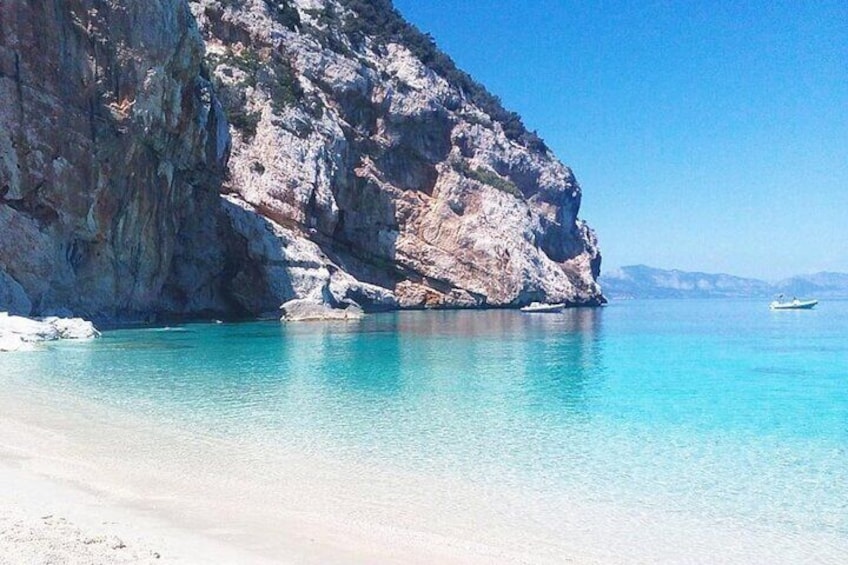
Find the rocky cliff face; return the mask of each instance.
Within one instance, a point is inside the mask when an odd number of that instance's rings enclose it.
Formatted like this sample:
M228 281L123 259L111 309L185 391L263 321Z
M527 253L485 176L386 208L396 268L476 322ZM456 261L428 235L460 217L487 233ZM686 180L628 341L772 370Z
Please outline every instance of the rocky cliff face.
M342 308L353 301L367 308L521 305L535 299L594 305L604 300L596 283L601 260L593 232L577 218L581 190L569 169L557 161L540 140L398 17L387 0L147 0L76 0L51 4L11 0L0 5L0 250L0 307L41 314L62 308L84 315L128 317L147 313L256 315L277 311L281 303L300 297Z
M385 1L287 0L198 0L190 3L207 43L209 67L234 124L234 144L226 190L232 203L258 212L274 228L266 230L267 245L251 252L255 269L243 278L251 287L269 287L263 307L270 307L291 296L291 288L270 288L286 269L297 293L403 307L519 305L534 300L566 301L575 304L595 304L603 300L596 283L601 261L593 232L577 217L581 192L575 177L540 142L486 94L463 92L470 81L425 38L411 30ZM332 284L338 272L373 286ZM316 245L306 265L301 253L306 241ZM286 259L295 241L299 259Z
M1 307L23 314L70 311L93 317L133 317L160 310L195 311L224 304L208 266L197 268L208 276L183 281L172 267L178 257L190 264L222 261L204 248L185 249L182 244L196 238L187 219L203 215L213 224L218 205L216 178L223 173L229 146L227 122L209 81L201 75L204 46L185 0L27 2L23 0L8 0L0 5L0 238L0 297L10 297Z

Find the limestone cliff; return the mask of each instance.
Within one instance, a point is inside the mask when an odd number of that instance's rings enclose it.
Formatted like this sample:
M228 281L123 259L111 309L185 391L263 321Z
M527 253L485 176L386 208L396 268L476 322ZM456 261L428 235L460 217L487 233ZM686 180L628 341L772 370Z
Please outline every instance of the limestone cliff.
M217 179L223 172L229 147L228 124L211 86L202 73L204 46L185 0L31 2L24 0L4 0L0 6L0 277L0 298L9 297L0 307L25 315L69 311L90 317L135 317L158 311L198 311L224 308L218 282L210 275L224 259L198 246L191 219L203 215L213 228L218 208ZM186 266L208 262L195 270L206 275L183 281L173 267L176 257ZM182 246L191 240L191 250Z
M189 315L262 315L297 297L342 308L354 302L365 308L514 306L536 299L593 305L604 301L596 282L601 261L593 232L578 218L581 190L573 176L521 122L397 14L387 0L73 0L47 3L12 0L0 4L0 279L0 309L37 314L68 311L85 316L127 318L159 313Z
M252 252L253 272L244 274L245 285L269 288L253 307L271 307L290 297L291 288L272 288L285 269L297 295L314 294L328 299L408 306L514 306L534 300L566 301L575 304L595 304L604 300L596 283L601 261L593 232L577 217L581 193L576 179L520 121L434 47L430 39L405 23L387 0L195 0L191 4L207 43L209 68L233 123L234 143L226 189L231 202L258 213L274 227L264 231L267 242ZM334 273L346 273L372 287L333 285ZM303 242L314 244L310 259L303 263Z

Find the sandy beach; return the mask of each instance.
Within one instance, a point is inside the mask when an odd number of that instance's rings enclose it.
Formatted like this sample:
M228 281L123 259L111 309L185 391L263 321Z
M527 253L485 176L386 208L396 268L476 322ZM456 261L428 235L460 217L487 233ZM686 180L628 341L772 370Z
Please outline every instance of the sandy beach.
M0 478L4 487L0 493L0 554L5 563L401 563L553 563L561 561L562 547L550 545L533 533L538 524L527 522L527 532L510 531L515 519L525 512L511 505L490 507L484 492L477 499L443 484L406 483L410 478L387 474L369 477L365 468L338 468L328 461L285 459L208 438L187 437L124 414L120 420L110 420L115 415L86 400L61 397L62 411L49 392L24 398L8 390L0 396Z
M447 477L423 477L328 461L251 451L250 447L161 428L140 418L110 411L86 399L67 397L58 392L5 390L0 399L0 563L462 563L747 563L753 554L774 563L837 563L845 542L837 538L779 539L751 528L703 523L692 517L586 505L534 497L532 493L489 492Z
M0 497L0 565L45 564L86 564L127 563L142 564L165 563L262 563L263 559L214 540L173 526L157 518L122 507L101 494L86 491L83 487L66 484L26 471L5 457L0 468L0 483L3 487Z

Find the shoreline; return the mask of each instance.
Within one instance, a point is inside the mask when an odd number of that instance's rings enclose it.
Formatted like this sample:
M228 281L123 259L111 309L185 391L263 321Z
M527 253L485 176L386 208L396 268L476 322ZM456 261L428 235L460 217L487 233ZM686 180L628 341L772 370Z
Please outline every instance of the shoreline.
M447 563L572 563L589 565L685 563L802 563L821 551L818 562L836 564L845 540L817 534L791 540L741 524L717 524L657 509L591 505L567 496L554 502L535 492L487 491L448 477L425 477L323 459L319 456L269 454L211 436L197 437L176 429L164 429L138 415L107 409L90 400L51 391L11 393L0 393L0 483L10 486L0 491L0 552L0 564L59 562L76 563Z
M559 548L551 553L541 544L499 538L510 534L504 524L485 516L486 503L479 499L470 509L460 506L442 514L453 503L450 491L434 492L446 485L406 483L407 478L386 474L371 485L368 467L336 469L333 462L314 458L269 458L286 470L275 476L253 472L262 456L216 438L192 438L193 447L178 430L164 430L130 414L121 414L121 421L110 424L114 409L102 410L89 400L77 399L64 415L50 409L50 392L29 402L0 395L0 481L12 487L0 492L0 555L15 556L10 563L42 563L45 556L58 556L58 562L81 563L353 563L524 563L529 555L534 563L559 563ZM491 531L470 528L476 521L491 522ZM426 509L424 515L410 515L406 502L417 510ZM105 426L111 426L114 437L101 436ZM211 473L196 468L208 461ZM349 490L349 474L354 476L353 490ZM399 482L413 491L395 488ZM148 452L161 457L143 457Z

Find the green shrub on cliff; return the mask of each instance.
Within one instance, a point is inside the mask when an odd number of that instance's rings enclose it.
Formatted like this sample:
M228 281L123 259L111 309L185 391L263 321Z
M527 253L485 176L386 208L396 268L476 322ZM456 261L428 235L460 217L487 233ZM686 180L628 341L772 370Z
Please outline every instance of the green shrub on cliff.
M273 57L268 64L269 77L262 83L268 91L274 111L280 113L286 107L295 105L303 99L304 92L296 73L291 64L287 59L280 57Z
M261 119L261 111L249 111L244 107L233 107L231 108L225 108L230 124L238 130L246 141L252 140L256 136L258 125Z
M222 65L226 65L242 71L243 76L236 86L243 87L249 86L254 88L257 83L257 73L261 66L261 62L256 52L251 49L246 48L236 52L229 48L222 54L214 53L207 53L206 58L206 62L214 78L216 68Z
M347 56L351 55L350 50L343 40L342 37L343 22L332 3L326 5L320 9L307 9L303 11L316 21L316 25L309 25L305 26L309 33L319 41L323 47L340 54Z
M523 199L523 195L517 185L507 178L502 177L493 171L479 166L473 170L466 161L461 159L457 159L451 163L454 169L466 177L497 189L501 191L512 195L519 199Z
M246 110L244 94L230 91L234 87L237 91L247 87L260 88L268 94L271 106L275 113L280 114L287 107L294 106L303 99L304 93L295 71L290 62L282 52L266 53L264 57L251 48L244 48L237 52L228 48L223 54L209 53L206 59L217 90L222 93L222 100L231 124L249 140L255 135L261 113L257 111L250 112ZM220 80L215 71L221 64L240 70L242 75L238 81L229 85Z

